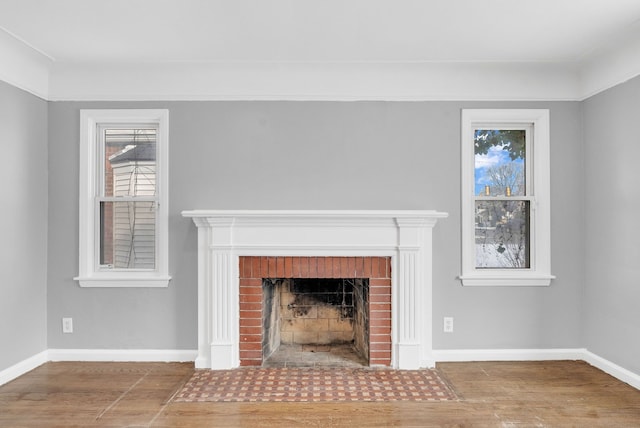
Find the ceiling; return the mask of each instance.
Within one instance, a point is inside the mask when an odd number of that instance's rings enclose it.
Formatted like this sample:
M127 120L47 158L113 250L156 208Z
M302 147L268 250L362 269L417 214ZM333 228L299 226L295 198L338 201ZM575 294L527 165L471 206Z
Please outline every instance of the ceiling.
M499 74L533 69L558 79L589 79L589 72L603 73L601 61L625 48L634 52L640 33L640 1L636 0L100 0L0 0L0 30L14 55L18 44L36 62L47 69L47 92L70 92L68 78L96 79L101 70L118 68L116 73L149 71L170 73L169 80L189 75L188 68L193 66L196 78L201 73L223 77L222 73L251 73L257 70L270 76L297 70L309 79L315 71L326 77L329 70L350 71L357 74L375 69L391 75L400 66L435 77L448 75L451 70L466 70L477 77L479 70L488 75L501 66ZM627 78L636 71L616 71Z

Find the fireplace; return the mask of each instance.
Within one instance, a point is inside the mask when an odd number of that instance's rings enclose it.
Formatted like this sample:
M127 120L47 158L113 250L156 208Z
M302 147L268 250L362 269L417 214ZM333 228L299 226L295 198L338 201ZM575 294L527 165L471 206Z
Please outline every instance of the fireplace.
M264 331L264 282L304 279L356 279L367 282L369 307L368 348L369 365L409 369L433 366L432 341L431 271L432 267L432 230L439 218L444 218L448 214L434 211L263 211L241 210L195 210L183 212L183 216L192 218L198 229L198 356L195 363L197 368L226 369L247 365L260 365L264 358L264 338L275 331Z

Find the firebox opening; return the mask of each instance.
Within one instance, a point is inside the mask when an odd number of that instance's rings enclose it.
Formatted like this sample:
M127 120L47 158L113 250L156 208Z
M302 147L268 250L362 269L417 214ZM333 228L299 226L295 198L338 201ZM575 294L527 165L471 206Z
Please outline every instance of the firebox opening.
M349 358L369 365L369 313L368 308L369 280L358 278L313 278L279 279L263 279L263 299L262 342L263 362L267 361L282 345L288 349L312 350L317 349L327 349L334 346L340 348L340 352L344 354L346 348L358 358Z

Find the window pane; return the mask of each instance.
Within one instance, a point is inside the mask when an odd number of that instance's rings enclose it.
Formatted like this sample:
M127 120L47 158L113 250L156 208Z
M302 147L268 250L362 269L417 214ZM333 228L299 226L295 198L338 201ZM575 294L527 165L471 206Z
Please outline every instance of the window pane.
M104 170L104 196L152 196L156 194L156 129L104 129L104 157L105 161Z
M497 201L480 200L475 202L475 232L476 268L530 268L530 220L529 216L530 202L518 200L503 200Z
M525 184L526 130L476 129L474 133L475 187L474 194L481 196L522 196L526 195Z
M146 202L100 202L100 264L102 268L131 269L155 269L155 241L156 213L155 202L144 201Z

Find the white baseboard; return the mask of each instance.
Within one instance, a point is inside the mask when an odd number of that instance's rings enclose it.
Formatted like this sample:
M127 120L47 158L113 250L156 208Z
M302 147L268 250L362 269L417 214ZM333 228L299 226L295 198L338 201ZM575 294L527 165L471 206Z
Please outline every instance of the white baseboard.
M7 383L28 372L48 361L48 351L43 351L1 371L0 372L0 385Z
M49 361L86 361L109 362L186 362L195 361L197 354L197 350L159 350L137 349L133 350L125 349L49 349Z
M486 361L534 361L557 360L577 360L584 361L639 390L640 390L640 375L630 371L583 348L567 349L482 349L460 350L435 350L431 353L436 362L463 362Z
M567 349L475 349L453 350L435 350L431 353L436 362L462 362L485 361L534 361L557 360L584 360L584 356L586 351L584 348L571 348Z
M640 375L632 372L624 368L589 351L585 350L584 361L620 380L627 383L640 391Z
M635 388L640 390L640 375L632 372L583 348L568 349L500 349L434 350L432 354L435 362L509 361L580 360L586 362ZM112 362L188 362L195 361L197 356L197 350L144 350L80 349L49 349L24 360L0 372L0 385L7 383L49 361L79 361Z

